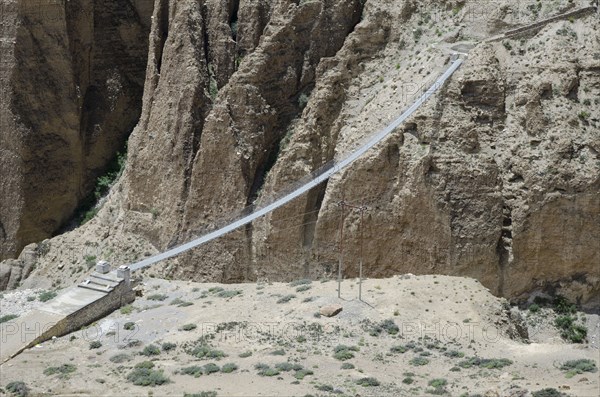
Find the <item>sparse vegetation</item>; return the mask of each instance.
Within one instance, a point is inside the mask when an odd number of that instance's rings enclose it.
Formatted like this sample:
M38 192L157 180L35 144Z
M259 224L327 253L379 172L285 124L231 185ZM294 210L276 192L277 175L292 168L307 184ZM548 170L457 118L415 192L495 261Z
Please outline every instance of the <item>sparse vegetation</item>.
M373 387L378 386L381 384L380 383L376 378L372 377L364 377L366 378L362 378L356 381L357 384L362 386L365 387Z
M547 388L540 390L532 393L532 397L562 397L566 396L566 395L553 388Z
M334 353L333 357L337 359L337 360L344 361L354 358L354 353L352 352L356 352L360 349L356 346L337 345L334 349Z
M147 298L148 300L159 301L163 301L167 299L168 297L168 296L164 294L160 294L156 293L158 294L153 294L148 296Z
M49 376L53 375L58 374L60 378L68 378L69 374L70 374L76 371L76 366L72 364L64 364L58 367L50 367L46 368L43 372L44 375Z
M131 314L133 310L133 306L131 305L127 305L120 308L120 313L124 315L126 315Z
M188 323L190 324L186 324L181 327L180 330L187 331L191 331L197 328L197 325L192 323Z
M42 291L38 296L38 300L42 302L46 302L56 297L57 295L57 293L53 291Z
M23 381L12 381L6 385L6 390L10 393L17 397L27 397L29 394L29 389Z
M179 371L183 374L188 375L196 377L200 377L203 373L202 367L197 365L192 365L194 366L184 367Z
M484 359L477 357L471 357L458 363L458 366L465 368L478 367L490 369L500 369L504 367L512 364L512 361L504 358L500 359Z
M131 358L128 354L122 353L120 353L109 358L109 362L110 361L114 363L122 363L127 362L131 360Z
M153 386L165 384L170 382L169 378L165 376L162 370L157 370L153 369L155 364L150 361L145 361L137 364L134 368L127 376L127 380L135 385L142 386Z
M277 301L278 304L287 303L292 299L296 297L295 295L291 294L287 295L282 297L278 300Z
M136 326L134 322L126 322L123 326L124 329L127 330L134 330Z
M245 351L247 352L240 353L238 356L241 358L246 358L252 356L252 352L250 351Z
M10 321L15 319L19 317L19 315L11 314L7 315L5 315L0 317L0 323L2 323Z
M223 351L219 350L213 349L209 346L204 344L201 344L187 353L199 359L214 359L219 360L222 358L227 356Z
M432 389L428 389L426 393L437 395L447 394L447 390L444 388L447 384L447 380L442 378L436 378L438 379L433 379L428 382L428 386L432 387Z
M170 342L164 342L161 347L163 351L167 351L174 350L177 346L177 344Z
M230 373L238 369L238 366L234 363L230 363L223 365L223 367L221 368L221 372L226 373Z
M140 352L141 355L148 356L155 356L160 355L161 351L159 347L153 344L151 344L147 346Z
M564 363L560 368L561 370L566 371L566 377L571 378L577 374L581 374L585 372L589 372L594 373L598 371L596 364L593 360L587 359L579 359L577 360L571 360Z
M416 366L423 366L428 364L429 362L429 360L423 357L418 356L413 358L409 361L410 364Z
M98 348L102 347L102 343L98 340L90 342L89 347L90 350L94 349L98 349Z

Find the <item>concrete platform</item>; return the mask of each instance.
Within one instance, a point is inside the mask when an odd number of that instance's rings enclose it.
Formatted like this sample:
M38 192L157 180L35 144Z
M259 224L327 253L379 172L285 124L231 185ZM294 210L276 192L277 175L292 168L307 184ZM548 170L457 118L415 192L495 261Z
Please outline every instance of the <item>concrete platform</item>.
M34 346L55 336L62 336L79 329L108 314L125 304L132 302L135 297L130 285L124 279L120 279L114 274L105 275L110 289L104 290L100 288L87 288L81 285L68 288L61 294L25 315L8 322L0 324L0 363L3 363L26 349Z

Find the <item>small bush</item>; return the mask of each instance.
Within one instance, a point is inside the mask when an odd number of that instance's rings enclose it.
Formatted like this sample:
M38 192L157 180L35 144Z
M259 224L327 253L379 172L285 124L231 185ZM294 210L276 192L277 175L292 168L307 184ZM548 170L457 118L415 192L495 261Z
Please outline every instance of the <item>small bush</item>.
M126 322L123 327L126 330L134 330L136 325L135 324L134 322Z
M89 348L90 350L94 349L98 349L98 348L102 347L102 343L99 341L92 341L91 343L90 341Z
M373 387L378 386L381 384L380 383L376 378L372 377L364 377L366 378L362 378L356 381L357 384L362 386L365 387Z
M247 352L240 353L238 356L241 358L246 358L252 356L252 352L250 351L245 351Z
M231 290L227 291L222 291L217 294L218 297L225 298L229 298L237 296L242 294L242 291L238 290Z
M0 317L0 323L2 323L10 321L15 319L19 317L19 315L11 314L7 315L5 315Z
M161 347L163 351L168 351L173 350L178 346L174 343L168 342L164 342Z
M42 302L46 302L56 297L57 295L57 293L53 291L42 291L38 296L38 300Z
M167 295L163 294L152 294L147 297L148 300L161 301L163 301L167 299L168 297Z
M286 354L285 350L281 349L277 349L279 350L276 350L270 353L272 355L282 356Z
M404 353L410 349L406 346L398 345L399 346L394 346L390 348L390 351L393 353Z
M356 367L353 364L349 363L344 363L341 365L341 369L353 369Z
M565 395L566 394L560 392L557 390L553 388L546 388L532 393L532 397L564 397Z
M110 361L114 363L121 363L126 362L131 360L131 357L128 355L124 353L120 353L109 358Z
M292 299L296 297L295 295L291 294L287 295L282 297L278 300L277 301L278 304L286 303L290 301Z
M205 365L204 364L203 370L204 368L204 374L209 375L213 373L219 372L220 370L219 366L213 363L209 363Z
M127 305L120 308L120 313L124 315L127 315L132 313L133 309L134 308L130 305Z
M195 366L185 367L180 370L181 374L190 375L196 377L200 377L203 373L202 367L201 366L193 365Z
M413 383L414 381L414 379L410 377L405 377L402 381L402 383L409 385Z
M230 363L223 365L223 367L221 368L221 372L226 373L230 373L238 369L238 366L234 363Z
M25 397L29 395L29 389L24 382L20 381L15 381L8 383L6 386L6 390L14 395L18 397Z
M339 345L334 348L334 353L333 357L337 359L337 360L344 361L354 358L354 351L358 351L358 347L354 346Z
M199 345L189 352L188 353L193 356L200 359L214 359L219 360L222 358L228 356L222 351L213 349L209 346L205 345Z
M484 359L476 357L472 357L458 363L458 366L465 368L470 368L474 366L479 367L490 369L500 369L504 367L512 364L512 361L504 358L500 359Z
M181 327L180 330L186 331L190 331L196 329L197 327L197 325L195 324L189 323L191 324L186 324Z
M162 370L154 370L154 363L148 361L137 364L131 372L127 376L127 380L135 385L140 386L153 386L165 384L170 382L169 378L165 376Z
M412 365L417 366L423 366L428 364L429 362L429 360L423 357L414 357L408 362Z
M585 372L589 372L594 373L598 371L596 364L593 360L587 359L579 359L577 360L571 360L564 363L560 368L560 370L567 371L566 378L571 378L577 374L581 374Z
M60 377L65 377L69 376L67 375L76 371L76 366L72 364L64 364L58 367L49 367L47 368L43 371L44 375L50 376L55 374L59 374Z
M539 305L535 304L530 305L528 309L531 313L535 313L539 312L540 308Z
M303 285L296 288L296 292L303 292L311 289L313 287L309 285Z
M260 363L255 365L255 369L259 370L258 375L267 377L276 376L280 374L280 371L275 368L271 368L271 367L265 364Z
M295 287L303 285L307 285L312 283L312 280L308 279L298 279L300 280L291 281L289 285L293 287Z
M299 380L305 379L303 378L308 375L313 375L314 373L312 370L308 369L300 369L295 371L294 377Z
M191 394L187 393L184 393L184 397L217 397L217 392L213 391L205 391L203 392Z
M159 347L153 344L151 344L147 346L140 352L141 355L148 356L153 356L160 355L161 352Z

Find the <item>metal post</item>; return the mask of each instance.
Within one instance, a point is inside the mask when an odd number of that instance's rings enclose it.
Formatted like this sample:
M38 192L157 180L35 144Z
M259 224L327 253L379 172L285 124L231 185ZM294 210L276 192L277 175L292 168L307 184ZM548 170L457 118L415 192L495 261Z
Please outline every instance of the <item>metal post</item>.
M365 207L361 206L360 210L361 214L361 218L359 228L360 226L360 251L359 274L359 300L363 301L362 300L362 289L363 267L363 227L364 213Z
M341 207L340 230L339 234L340 238L340 246L339 244L340 250L338 270L338 298L341 298L341 281L342 277L343 255L343 238L344 216L344 209L345 203L343 197L340 203Z

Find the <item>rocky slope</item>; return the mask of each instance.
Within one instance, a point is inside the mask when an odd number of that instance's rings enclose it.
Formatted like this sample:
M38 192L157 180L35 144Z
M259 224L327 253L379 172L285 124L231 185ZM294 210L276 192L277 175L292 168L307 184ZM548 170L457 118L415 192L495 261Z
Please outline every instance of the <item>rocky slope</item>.
M249 227L149 271L184 279L229 282L263 279L276 280L333 275L337 270L341 199L368 206L363 225L363 252L367 277L383 277L403 272L464 275L476 278L495 293L516 299L536 291L563 294L596 308L600 290L599 258L600 212L600 106L600 24L596 15L557 21L527 35L510 40L487 42L483 40L508 30L588 3L563 1L552 3L505 1L483 8L479 2L379 1L176 1L155 1L142 110L139 122L130 139L127 168L96 218L83 227L28 250L13 266L38 265L28 284L34 286L61 273L63 281L80 276L84 264L102 256L120 264L185 241L253 203L259 204L320 166L347 153L397 115L446 67L451 49L471 49L468 59L446 87L387 141L340 176ZM356 276L360 250L360 216L349 209L344 220L345 276Z
M75 209L94 187L94 180L122 146L139 118L146 65L152 1L74 0L66 3L56 1L34 2L22 0L5 0L1 3L0 30L2 57L0 67L0 118L2 182L0 188L0 259L15 257L25 245L42 240L52 235L72 217Z

